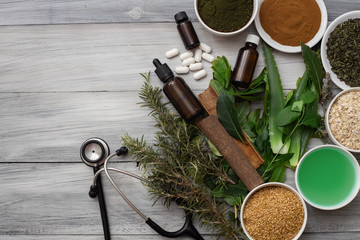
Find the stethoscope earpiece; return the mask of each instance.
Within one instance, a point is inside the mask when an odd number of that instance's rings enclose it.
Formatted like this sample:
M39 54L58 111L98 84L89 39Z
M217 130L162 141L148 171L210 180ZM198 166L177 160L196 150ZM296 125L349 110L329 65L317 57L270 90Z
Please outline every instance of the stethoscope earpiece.
M94 198L98 195L98 191L96 186L92 185L90 187L89 193L89 197Z

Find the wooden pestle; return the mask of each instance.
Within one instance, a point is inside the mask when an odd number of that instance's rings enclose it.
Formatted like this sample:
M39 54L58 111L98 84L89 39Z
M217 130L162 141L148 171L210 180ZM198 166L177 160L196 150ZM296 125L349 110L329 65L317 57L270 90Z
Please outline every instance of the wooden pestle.
M260 165L264 163L264 161L260 155L254 147L249 141L246 137L245 139L245 143L242 142L234 138L233 139L238 147L244 154L248 160L255 167L253 168L258 168ZM218 95L211 85L204 92L199 95L199 99L201 103L210 116L211 115L217 116L216 111L216 106Z
M244 184L247 188L250 191L256 187L264 182L262 178L251 164L247 159L243 152L240 150L235 142L215 116L211 115L201 120L196 121L195 123L199 128L205 136L207 136L214 145L220 152L224 157L240 179Z

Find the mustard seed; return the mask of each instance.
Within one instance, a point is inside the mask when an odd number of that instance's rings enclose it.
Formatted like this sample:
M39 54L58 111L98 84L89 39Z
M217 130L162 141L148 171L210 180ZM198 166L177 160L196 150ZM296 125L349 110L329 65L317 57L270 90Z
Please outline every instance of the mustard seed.
M302 203L297 195L288 189L281 187L266 187L257 191L249 198L244 207L243 217L245 229L254 240L292 240L300 230L304 221L304 209Z

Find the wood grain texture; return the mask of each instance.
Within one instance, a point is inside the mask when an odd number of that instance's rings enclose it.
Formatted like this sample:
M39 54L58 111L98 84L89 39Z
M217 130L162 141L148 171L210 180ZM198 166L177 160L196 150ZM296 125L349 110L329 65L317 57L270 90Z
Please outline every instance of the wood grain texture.
M0 2L0 25L56 24L93 23L118 23L141 22L174 22L173 16L180 11L186 11L193 21L197 21L195 14L193 0L173 1L158 0L154 1L138 0L124 1L110 0L106 1L96 0L90 0L84 1L76 0L72 1L52 0L43 0L39 1L31 0L22 0L18 1L6 1ZM342 0L339 8L339 1L335 0L324 0L328 10L329 20L331 21L343 13L354 10L354 6L359 3L357 0Z
M93 173L79 158L79 148L88 137L99 136L108 142L112 151L121 146L120 137L126 133L134 137L144 136L150 144L154 139L154 121L148 116L148 110L139 106L138 92L143 80L139 73L153 70L152 59L157 58L168 63L172 69L181 64L178 57L169 60L165 59L164 52L177 46L181 52L185 51L177 32L173 18L175 13L185 10L193 21L200 39L213 47L213 55L225 55L233 66L239 48L243 46L247 33L257 33L253 25L244 34L231 38L224 38L213 36L203 29L196 19L192 0L178 1L158 1L136 0L131 1L99 0L74 1L54 0L22 0L18 1L0 1L0 110L0 144L2 152L0 159L0 186L2 193L0 200L0 239L13 240L27 239L52 240L68 239L79 240L97 240L103 238L97 200L87 197ZM342 209L334 211L320 211L308 206L309 215L308 224L301 239L360 239L360 199L356 198L351 204ZM103 180L113 239L118 240L165 240L154 232L120 198L111 187L108 181ZM151 207L152 201L141 183L126 176L115 176L116 180L130 199L147 215L169 230L177 230L183 224L182 211L173 205L169 211L159 203ZM294 88L297 78L302 75L305 68L300 54L286 54L274 51L285 91ZM330 22L344 12L359 9L359 0L325 0ZM185 79L197 95L207 88L211 76L210 63L203 62L209 76L199 81L193 80L192 74L184 75ZM139 172L129 156L117 160L112 165L135 173ZM294 172L288 169L286 182L294 187ZM255 75L265 67L260 47L260 56ZM199 229L206 240L217 238L204 229ZM160 81L153 74L151 83L161 87ZM309 149L322 143L314 138L310 143Z
M39 92L80 91L137 91L142 83L139 73L153 71L152 59L157 58L166 62L173 69L182 64L178 56L171 59L165 59L165 52L175 47L179 48L180 52L186 52L174 24L146 23L148 24L105 24L26 26L8 26L0 27L0 46L2 46L0 62L0 92ZM235 62L237 53L244 43L247 33L256 33L253 26L244 34L231 38L226 38L226 44L224 44L224 38L211 35L198 24L194 24L200 39L213 47L213 56L226 56L232 66ZM305 68L300 54L287 54L274 51L285 89L294 88L297 78L302 75ZM212 76L209 62L203 61L204 67L208 73L207 77L199 81L195 81L191 72L183 77L192 89L202 90L206 89ZM261 48L259 47L260 57L256 68L255 75L259 74L265 66ZM154 76L154 83L160 87L161 82Z

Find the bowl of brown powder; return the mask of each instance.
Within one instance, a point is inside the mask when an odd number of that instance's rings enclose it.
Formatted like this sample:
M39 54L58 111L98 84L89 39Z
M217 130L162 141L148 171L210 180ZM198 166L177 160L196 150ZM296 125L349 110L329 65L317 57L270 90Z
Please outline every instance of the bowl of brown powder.
M299 238L303 232L305 228L307 220L307 209L304 201L296 190L286 184L275 182L271 182L260 185L250 192L244 201L241 210L241 224L245 234L251 240L295 240Z
M360 104L359 106L360 98L360 87L357 87L342 91L332 100L326 112L325 121L325 125L330 139L337 145L344 148L349 151L353 152L360 153Z
M301 41L310 47L312 47L320 41L326 29L328 20L327 10L323 0L259 0L259 12L255 19L255 25L258 32L262 39L270 46L282 52L293 53L301 52Z

